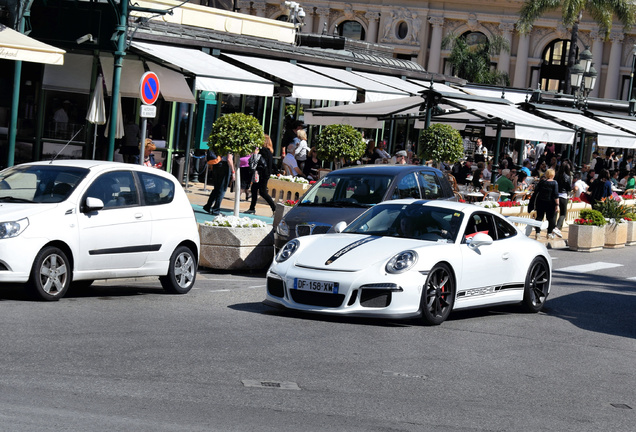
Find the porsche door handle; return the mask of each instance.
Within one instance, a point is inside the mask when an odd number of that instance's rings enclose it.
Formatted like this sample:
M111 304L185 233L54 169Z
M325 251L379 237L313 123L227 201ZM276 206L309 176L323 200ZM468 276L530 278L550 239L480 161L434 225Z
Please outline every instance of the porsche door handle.
M507 260L509 259L510 255L510 254L506 252L507 253L502 254L502 260L506 261Z
M139 219L143 218L144 214L143 216L143 213L137 213L133 216L137 219Z

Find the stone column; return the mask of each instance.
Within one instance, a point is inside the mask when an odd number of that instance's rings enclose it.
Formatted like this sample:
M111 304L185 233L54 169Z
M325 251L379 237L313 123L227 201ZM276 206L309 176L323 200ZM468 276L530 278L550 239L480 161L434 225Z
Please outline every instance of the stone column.
M590 97L597 97L600 93L600 84L601 80L602 68L603 51L604 43L603 36L598 33L598 31L593 31L590 36L593 41L593 45L591 49L593 54L593 63L594 67L598 73L596 84L594 89L590 93Z
M366 36L366 41L370 43L378 43L378 32L379 20L380 16L379 12L370 11L365 14L365 17L368 21L368 30Z
M512 46L512 31L514 31L514 23L500 23L499 28L502 32L502 36L507 42L508 40L509 47L508 51L502 49L499 54L498 70L499 72L509 74L510 64L510 50Z
M315 29L315 33L322 34L324 29L327 24L328 26L328 20L330 9L328 8L316 8L315 13L318 17L318 23L316 28ZM328 34L329 30L327 26L326 30Z
M611 43L610 56L607 69L607 73L604 91L602 97L606 99L617 99L618 93L620 70L621 63L622 41L624 38L624 33L612 32L610 36Z
M432 26L432 32L429 56L427 68L427 71L433 73L439 73L441 61L441 49L444 19L443 17L429 17L429 21Z
M266 2L254 2L252 6L256 13L256 16L261 17L266 17Z
M516 61L513 87L522 88L527 88L528 86L527 80L528 64L528 59L530 38L530 34L520 34L519 38Z
M241 13L249 15L251 14L251 1L245 0L239 0L236 5L239 9L240 13Z

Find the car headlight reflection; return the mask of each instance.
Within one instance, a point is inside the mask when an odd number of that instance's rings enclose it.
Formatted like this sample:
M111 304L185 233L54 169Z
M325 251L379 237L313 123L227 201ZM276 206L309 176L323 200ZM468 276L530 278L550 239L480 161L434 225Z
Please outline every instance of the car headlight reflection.
M418 256L416 252L412 250L408 250L399 253L390 259L386 266L386 270L388 273L397 274L407 271L413 267L417 263Z
M0 239L6 239L15 237L19 235L28 227L29 223L27 218L16 221L4 222L0 222Z
M287 224L286 224L284 220L281 220L276 229L278 234L281 236L286 237L290 236L289 235L289 228Z
M286 243L276 257L276 261L280 263L285 261L291 257L295 252L298 248L299 242L296 238Z

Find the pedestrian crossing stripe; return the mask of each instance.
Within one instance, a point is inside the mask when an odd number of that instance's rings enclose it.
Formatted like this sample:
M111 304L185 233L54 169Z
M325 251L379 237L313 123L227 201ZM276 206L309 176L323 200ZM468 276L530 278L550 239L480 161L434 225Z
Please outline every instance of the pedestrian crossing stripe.
M582 265L571 266L558 269L555 269L555 271L572 273L586 273L623 266L622 264L609 263L603 262L597 262L593 263Z

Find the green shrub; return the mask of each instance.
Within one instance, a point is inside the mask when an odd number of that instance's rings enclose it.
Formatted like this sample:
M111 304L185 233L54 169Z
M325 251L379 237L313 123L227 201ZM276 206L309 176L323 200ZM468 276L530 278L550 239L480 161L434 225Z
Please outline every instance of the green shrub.
M580 219L575 220L575 224L592 225L599 226L603 226L607 223L604 216L600 211L592 209L584 209L580 211ZM582 220L587 222L587 223L578 222Z
M318 158L328 161L333 161L342 158L346 160L357 160L361 158L366 149L366 144L361 133L349 125L334 125L325 126L317 138L316 144L317 154Z
M609 219L613 219L617 221L625 217L627 213L628 209L618 201L611 197L607 197L602 199L594 204L593 208L601 213L605 218Z
M460 160L464 155L463 141L459 132L449 125L443 124L432 124L427 129L422 132L420 139L420 157L424 160L432 160L435 162L445 162L454 163Z
M216 120L213 125L208 141L209 147L215 152L217 156L223 156L229 153L240 156L244 156L249 154L264 143L264 132L259 122L255 117L242 113L232 113L224 115Z

